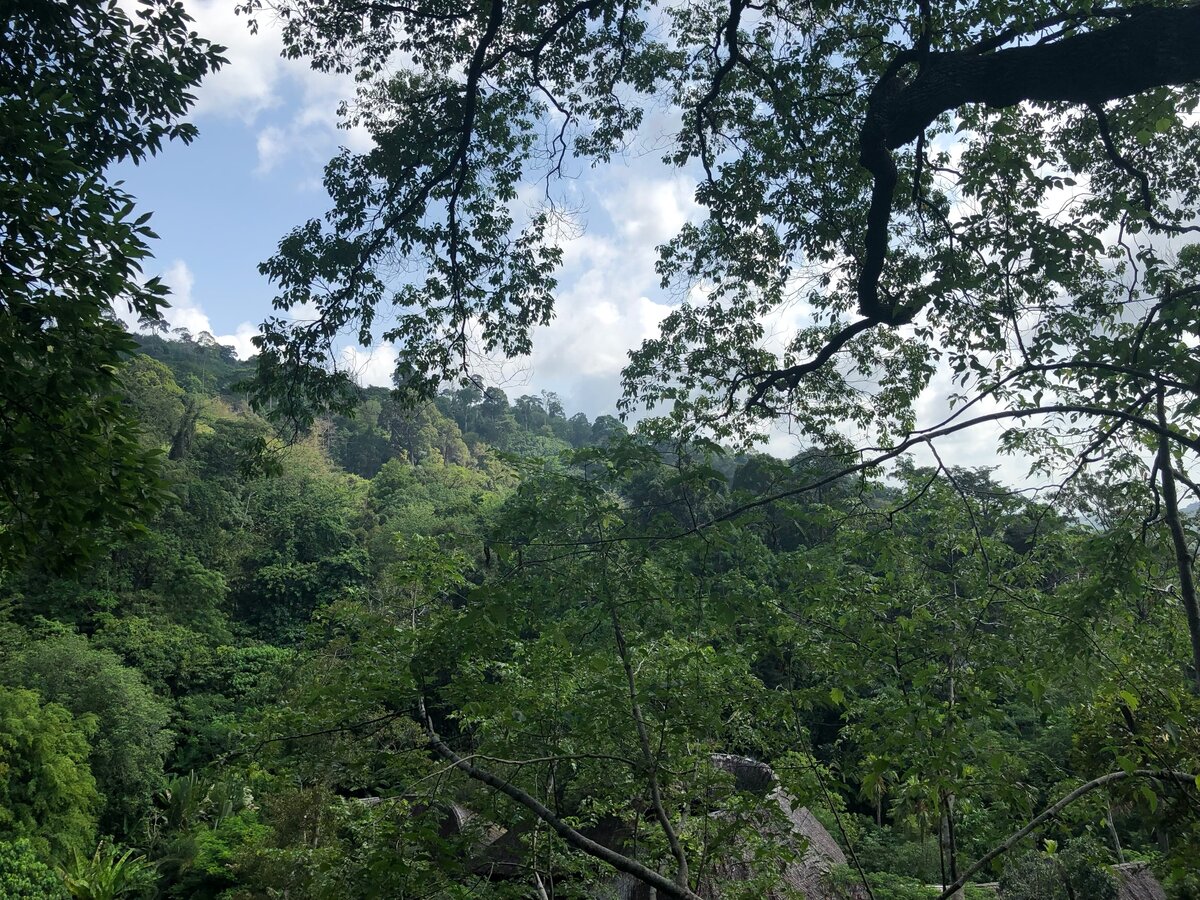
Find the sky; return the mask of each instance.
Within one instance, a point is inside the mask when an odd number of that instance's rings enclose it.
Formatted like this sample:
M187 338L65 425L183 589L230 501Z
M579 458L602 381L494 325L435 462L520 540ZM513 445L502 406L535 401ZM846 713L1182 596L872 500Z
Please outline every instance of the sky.
M161 275L174 291L167 320L194 333L207 331L248 358L259 322L271 313L272 286L256 269L291 228L324 213L330 204L320 182L323 165L342 145L358 152L370 148L365 134L338 128L338 101L353 95L351 79L313 72L304 60L281 59L278 28L264 15L256 35L233 10L235 0L184 0L198 34L227 47L228 64L198 87L192 118L201 134L192 145L173 144L140 166L124 165L113 173L137 199L141 210L154 213L150 224L160 236L145 275ZM654 335L674 300L660 289L654 270L657 247L698 214L690 177L662 166L660 145L673 123L651 116L644 131L647 144L632 146L623 158L597 173L582 167L565 182L569 202L578 209L579 235L565 243L554 322L536 332L532 357L495 366L484 378L504 388L511 398L550 389L559 394L569 415L580 410L590 417L614 412L628 351ZM998 466L1005 481L1025 481L1023 461L997 458L994 450L1000 428L961 433L940 447L948 464ZM344 360L363 385L389 385L395 357L393 348L377 345L369 351L350 347ZM940 420L951 385L943 372L921 398L922 421ZM799 438L777 429L766 448L788 457L800 448ZM782 337L802 321L804 309L790 309L775 326Z
M272 286L256 270L290 228L323 214L330 205L320 182L323 165L342 145L357 151L369 149L369 137L337 128L336 105L354 92L350 79L313 72L304 61L280 59L278 31L265 17L256 36L233 11L233 0L185 0L199 34L227 47L228 64L199 87L192 118L201 135L192 145L174 144L140 166L124 165L114 173L152 216L150 225L160 237L145 275L161 275L174 291L167 320L194 333L206 330L247 357L253 350L250 340L271 310ZM559 392L568 410L595 415L614 412L627 351L652 335L670 308L654 273L655 247L673 235L695 211L690 179L665 170L652 147L635 147L600 179L572 178L570 202L579 207L582 234L565 244L556 322L538 331L533 357L497 367L486 375L513 396L547 389ZM368 352L348 350L348 361L363 384L388 385L395 354L387 345Z

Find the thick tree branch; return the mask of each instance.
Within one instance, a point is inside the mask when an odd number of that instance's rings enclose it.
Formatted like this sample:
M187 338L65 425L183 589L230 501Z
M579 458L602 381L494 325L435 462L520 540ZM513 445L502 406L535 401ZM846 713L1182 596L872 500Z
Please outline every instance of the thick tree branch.
M652 869L589 838L569 825L533 796L510 782L474 765L454 752L438 735L426 710L423 700L419 700L420 711L425 723L431 747L435 752L469 777L499 791L526 808L552 829L568 844L657 890L661 895L686 900L701 900L687 885L682 886Z
M886 148L894 149L912 141L941 114L968 104L982 103L999 109L1023 102L1099 104L1166 85L1184 84L1200 79L1200 56L1194 50L1200 42L1200 3L1177 8L1144 8L1115 25L1046 44L1005 49L981 56L970 52L931 53L918 76L897 90L883 94L878 110Z
M1049 807L970 866L951 884L945 887L936 900L947 900L963 887L971 877L1046 822L1054 818L1068 806L1092 791L1104 786L1133 777L1147 778L1186 784L1195 784L1200 776L1187 772L1172 770L1142 770L1120 771L1101 776L1080 786Z
M879 284L887 254L889 222L898 175L891 151L917 139L940 115L968 104L983 104L1000 109L1024 102L1077 104L1095 106L1154 88L1200 81L1200 3L1174 8L1147 7L1135 10L1112 26L1046 43L1003 49L981 54L975 50L924 54L918 74L906 81L905 67L915 60L912 50L900 52L872 92L860 137L860 162L874 177L858 291L859 307L864 316L889 325L909 322L917 310L898 306L880 297Z
M779 370L768 372L758 372L743 378L742 381L752 381L754 385L753 393L746 403L747 408L752 408L763 403L768 393L780 385L794 389L804 376L818 369L826 363L853 338L875 326L877 322L869 318L864 318L845 326L833 335L812 358L802 363Z
M485 31L474 51L467 73L465 89L465 106L459 143L452 162L458 164L458 172L447 203L447 214L449 238L447 251L452 277L452 295L458 303L461 278L458 256L460 237L457 212L457 206L465 184L468 171L468 156L474 132L480 97L480 82L484 73L488 50L499 32L504 16L504 0L492 0Z

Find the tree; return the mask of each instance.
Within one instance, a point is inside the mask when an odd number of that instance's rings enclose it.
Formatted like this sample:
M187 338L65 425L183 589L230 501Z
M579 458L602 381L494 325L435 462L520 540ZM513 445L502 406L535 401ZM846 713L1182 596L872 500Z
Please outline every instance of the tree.
M99 804L95 782L88 768L88 735L95 732L95 720L76 721L64 707L48 700L33 691L0 687L0 832L6 840L28 838L44 855L51 850L56 856L89 847L95 830L95 812Z
M395 303L402 323L383 337L400 345L398 378L420 393L467 369L477 340L488 350L520 354L550 313L557 248L548 227L552 206L515 223L512 201L521 182L545 176L550 197L565 166L606 162L635 138L647 108L669 106L680 122L665 162L695 175L700 217L659 250L663 284L686 296L626 368L624 409L666 406L667 438L713 435L749 444L768 422L785 416L828 450L838 469L746 502L753 509L877 468L909 449L986 422L1007 423L1002 443L1084 495L1090 478L1139 486L1136 499L1170 535L1196 672L1200 674L1200 616L1178 487L1200 494L1188 466L1199 451L1200 367L1191 348L1200 337L1200 255L1186 241L1200 212L1200 129L1190 117L1200 103L1200 6L1190 2L1090 4L780 2L691 4L666 8L623 0L529 3L488 0L451 9L367 2L360 16L316 0L282 0L286 53L309 56L318 69L355 72L364 86L349 118L375 138L370 152L339 154L325 174L335 208L287 235L262 269L279 287L278 306L317 309L316 322L268 321L262 341L262 390L299 385L304 400L319 399L341 331L368 341L379 306ZM918 400L941 368L955 380L944 416L922 421ZM811 315L781 348L770 343L771 318L799 302ZM868 454L848 443L846 428L867 433ZM691 534L739 514L736 509L683 531Z
M628 371L629 400L682 403L711 425L791 411L815 428L831 408L881 425L904 426L939 353L978 377L983 352L1015 354L1019 331L1025 363L1046 364L1050 335L1080 339L1082 325L1114 317L1109 258L1132 234L1184 232L1198 198L1192 180L1197 134L1181 115L1196 105L1200 64L1188 49L1200 17L1192 4L1093 6L970 4L733 3L667 13L664 29L651 28L649 6L612 0L532 6L500 0L442 14L421 8L369 4L367 16L342 16L333 3L282 2L288 53L309 55L318 69L360 72L371 83L351 120L371 130L376 149L333 159L327 173L336 204L327 227L314 220L288 236L263 270L279 285L282 308L310 301L320 313L316 324L293 329L276 320L266 324L264 366L284 360L316 365L340 328L368 334L379 303L419 307L385 338L405 341L401 361L406 383L431 382L466 365L473 316L493 349L519 350L548 312L554 249L539 214L512 240L506 195L549 154L552 177L570 156L606 161L635 132L650 94L668 96L682 120L667 162L701 173L695 197L710 215L663 248L663 277L703 284L710 300L680 307ZM781 355L764 350L761 317L798 293L814 306L816 323L798 333ZM396 254L429 259L424 293L408 283L390 294L381 279ZM1038 208L1078 177L1087 179L1091 197L1052 214ZM851 388L845 369L859 367L881 382L868 396ZM383 60L396 51L412 54L414 65L398 74L378 74ZM561 120L547 146L538 139L551 112ZM435 75L449 58L462 67L465 78ZM1158 255L1144 245L1158 272L1150 291L1164 288ZM1112 221L1125 225L1117 240L1101 233ZM955 196L975 207L964 215L950 207ZM247 0L242 9L254 15L262 0Z
M5 679L34 690L53 709L65 708L78 720L90 720L97 728L86 757L97 787L103 796L101 824L108 831L130 832L149 807L150 798L163 778L164 760L171 748L174 736L167 729L170 717L168 705L156 697L140 673L123 665L117 654L92 647L83 635L61 634L31 643L3 666Z
M289 470L281 477L261 479L246 507L254 526L244 534L245 548L240 571L231 581L231 598L239 616L252 625L263 638L282 645L302 637L312 611L355 590L364 581L369 565L368 555L353 531L357 509L354 478L330 471L328 463L309 447L296 447L288 455Z
M32 0L8 6L0 46L0 112L5 150L0 161L0 379L0 458L0 563L14 561L37 542L56 555L71 557L86 551L98 528L134 526L161 502L159 453L139 443L136 422L121 406L118 368L136 345L113 314L118 305L145 319L159 319L168 292L157 278L140 281L141 262L149 255L147 215L135 216L132 198L105 174L114 163L143 160L172 138L190 142L196 129L180 120L194 99L188 91L223 62L219 48L191 33L183 6L174 0L140 0L134 18L119 4L103 1Z
M713 765L711 754L736 747L761 751L773 740L787 747L792 736L759 729L781 703L753 672L754 650L731 638L730 625L740 613L760 622L770 617L775 598L750 586L762 563L759 544L724 532L711 538L725 548L720 572L698 571L696 544L671 544L653 551L610 544L565 555L540 541L570 541L584 534L633 531L616 490L635 467L652 464L654 453L643 448L615 465L593 451L580 459L595 464L592 471L553 469L524 483L501 511L498 532L507 538L494 564L505 573L471 591L466 558L429 538L406 538L373 603L341 602L322 611L322 645L293 682L297 692L271 714L269 742L298 759L306 783L326 781L337 793L379 791L387 802L416 806L404 849L433 837L424 815L450 798L504 826L510 835L501 868L533 889L540 879L591 895L612 888L612 866L656 887L663 896L696 898L691 886L719 882L720 861L751 851L761 867L740 896L763 896L789 852L784 843L758 834L774 825L782 810L761 796L741 794ZM464 878L487 876L476 837L465 846L442 851L441 877L468 863ZM495 798L450 779L451 768L496 791ZM433 748L428 758L412 754L412 748Z
M150 357L140 354L131 358L121 370L121 383L125 402L133 409L151 445L160 447L169 446L180 429L188 409L185 391L177 384L168 366Z
M28 839L19 839L15 841L0 841L0 889L4 896L16 900L66 900L68 895L61 881L52 869L36 857Z

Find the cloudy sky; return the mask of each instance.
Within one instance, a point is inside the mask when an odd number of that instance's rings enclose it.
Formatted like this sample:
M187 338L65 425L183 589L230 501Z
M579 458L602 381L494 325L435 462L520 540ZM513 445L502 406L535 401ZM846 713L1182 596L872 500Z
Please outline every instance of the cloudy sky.
M337 128L337 103L353 93L350 79L314 73L305 62L281 59L277 28L264 16L258 34L251 34L242 18L233 13L234 0L185 0L200 34L227 47L228 65L199 88L193 118L201 133L191 146L174 145L139 167L125 166L116 173L153 218L151 224L160 236L147 275L161 274L174 290L169 321L194 333L206 330L248 357L257 324L271 312L272 287L256 270L290 228L325 212L329 203L320 184L322 167L340 146L366 150L366 136ZM582 410L591 417L614 411L627 351L654 334L672 299L660 291L654 271L655 246L672 236L695 212L692 180L661 165L661 139L671 124L650 122L645 145L632 147L624 159L597 173L583 168L567 183L583 227L580 235L565 245L565 264L559 279L558 318L536 335L534 356L487 374L513 397L546 389L559 392L569 413ZM967 465L1001 464L1004 478L1022 480L1025 467L1019 460L996 461L994 448L999 428L960 435L942 449L946 462ZM351 355L349 362L363 384L389 385L394 353L386 346ZM940 416L950 386L948 378L939 378L923 398L927 421ZM798 441L783 431L773 436L768 448L782 456L796 452ZM780 322L782 335L797 321ZM786 315L796 320L804 311L792 309Z
M265 18L256 36L233 11L233 0L186 0L200 34L227 47L228 65L199 88L193 117L201 137L190 146L169 146L158 158L117 172L145 210L153 211L152 225L160 236L148 274L162 274L175 292L168 320L193 332L206 330L248 356L257 325L270 311L272 288L256 269L290 228L325 212L329 202L319 182L323 165L340 146L367 149L364 135L337 129L337 102L353 93L351 80L312 72L305 62L280 59L278 33ZM654 333L667 308L654 274L655 246L675 233L693 211L691 181L664 170L652 148L635 148L600 179L576 178L570 183L586 229L565 247L566 264L560 278L559 319L538 335L534 357L492 373L512 395L544 389L559 390L568 408L594 415L613 410L627 350ZM361 382L388 385L393 357L387 346L352 360Z

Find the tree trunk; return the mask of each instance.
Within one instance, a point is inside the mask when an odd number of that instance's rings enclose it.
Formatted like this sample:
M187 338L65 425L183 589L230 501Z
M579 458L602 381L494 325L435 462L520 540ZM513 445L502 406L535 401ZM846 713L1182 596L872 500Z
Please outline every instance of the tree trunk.
M1192 655L1192 682L1194 691L1200 695L1200 608L1198 604L1191 555L1179 510L1178 497L1172 465L1170 442L1165 433L1160 433L1158 459L1164 507L1164 517L1171 535L1179 577L1181 599L1185 612L1190 636ZM1162 432L1166 431L1166 416L1164 390L1159 388L1157 407L1159 423Z
M1109 834L1117 860L1118 864L1123 864L1125 860L1118 833L1116 829L1111 806L1111 804L1106 811L1106 823Z

